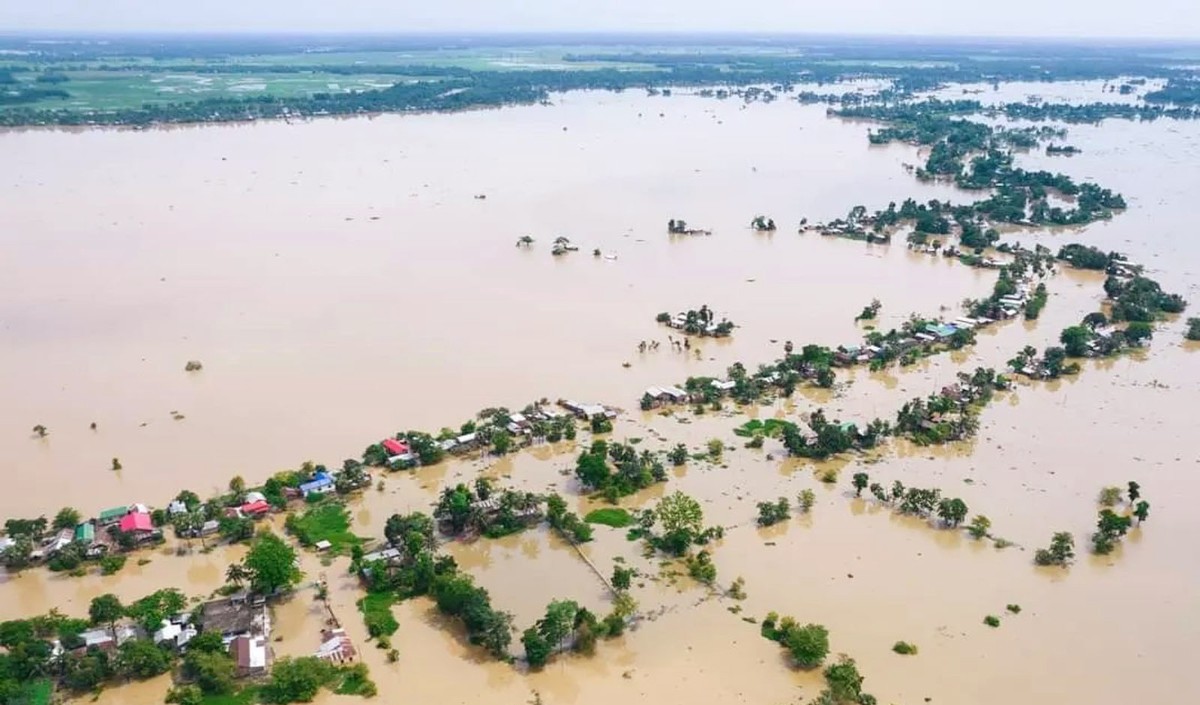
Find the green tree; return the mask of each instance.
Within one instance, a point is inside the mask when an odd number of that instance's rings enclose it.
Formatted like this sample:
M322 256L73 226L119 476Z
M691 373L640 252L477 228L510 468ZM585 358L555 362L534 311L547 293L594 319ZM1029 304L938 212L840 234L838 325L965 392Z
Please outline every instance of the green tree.
M552 601L547 607L546 614L536 625L539 633L551 647L558 647L573 630L576 615L579 610L578 604L568 600Z
M800 492L797 499L800 512L807 513L811 510L815 503L815 493L810 489L805 489Z
M856 493L856 497L861 497L861 492L869 486L869 477L867 473L863 472L859 472L854 474L852 478Z
M81 515L79 511L71 507L63 507L56 515L53 521L54 528L59 530L76 527L80 523Z
M1153 328L1151 324L1146 322L1136 321L1129 324L1124 331L1125 339L1134 345L1141 345L1144 341L1152 339L1153 334Z
M32 538L22 535L13 537L13 542L0 556L6 569L13 571L19 571L29 566L32 561L32 553L34 549Z
M522 634L522 641L526 655L526 659L530 667L536 669L541 668L547 661L551 653L551 646L535 627L530 627Z
M838 663L828 666L824 671L825 678L831 695L835 703L861 703L862 694L861 688L864 678L859 672L853 659L843 657Z
M101 625L108 625L115 640L116 636L116 622L125 616L125 609L120 600L116 595L109 593L95 597L91 601L89 607L89 617L94 624Z
M611 581L614 588L618 590L626 590L630 589L634 570L617 565L614 567Z
M160 628L164 619L181 612L185 609L187 601L182 592L174 588L165 588L157 591L132 603L126 608L125 613L130 617L137 620L144 630L151 633Z
M1045 566L1050 565L1065 566L1074 559L1074 537L1068 532L1058 532L1053 535L1049 549L1039 549L1035 554L1035 563Z
M951 499L942 499L938 506L937 512L940 519L947 525L952 527L956 527L964 521L968 513L968 508L963 500L956 498Z
M668 458L673 466L680 466L686 463L688 456L687 446L679 442L668 454Z
M787 630L783 637L783 645L788 649L796 663L803 668L814 668L820 665L829 653L828 631L824 626L813 624Z
M975 515L967 529L973 538L977 539L981 539L987 536L991 526L991 520L983 515Z
M670 551L680 556L687 548L702 532L703 512L699 502L677 490L661 500L655 510L656 520L663 530L662 543Z
M297 702L311 702L322 687L332 682L336 675L333 665L315 657L310 656L297 658L287 657L280 659L272 666L269 680L262 689L264 700L269 703L283 704Z
M1143 500L1142 501L1138 501L1133 511L1134 516L1136 517L1139 525L1145 521L1148 516L1150 507L1149 503Z
M259 535L255 540L244 560L245 566L250 573L250 586L256 592L268 595L298 583L303 575L296 564L296 551L273 533L268 532Z
M184 674L195 682L205 694L213 695L230 693L233 689L236 665L226 651L210 651L189 647L183 663Z
M238 563L233 563L228 566L225 575L226 582L240 588L245 582L251 578L251 574L246 567Z
M1060 336L1060 341L1063 345L1067 355L1071 357L1082 357L1087 355L1087 345L1090 341L1092 337L1092 333L1090 329L1081 325L1079 326L1072 326L1063 330Z
M1130 504L1135 503L1141 498L1140 485L1137 481L1130 481L1128 484L1128 497Z
M127 678L134 679L147 679L164 673L170 669L172 661L171 655L164 649L145 639L130 639L119 646L114 666L117 672Z

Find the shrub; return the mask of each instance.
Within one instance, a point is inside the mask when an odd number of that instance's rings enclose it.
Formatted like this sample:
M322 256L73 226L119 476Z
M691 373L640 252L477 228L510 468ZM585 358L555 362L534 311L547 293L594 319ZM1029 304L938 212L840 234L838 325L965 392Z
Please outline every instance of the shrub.
M898 641L893 645L892 649L895 653L903 655L914 655L918 653L918 648L916 645L903 641Z
M1000 626L1000 620L997 616L989 615L984 618L983 623L988 626L994 628Z

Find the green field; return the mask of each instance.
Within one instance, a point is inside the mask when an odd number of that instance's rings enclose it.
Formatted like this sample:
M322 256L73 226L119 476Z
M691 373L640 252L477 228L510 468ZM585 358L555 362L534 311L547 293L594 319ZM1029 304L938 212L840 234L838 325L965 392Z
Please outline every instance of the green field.
M14 72L15 84L0 85L0 91L36 87L52 87L68 91L70 98L46 98L0 106L0 111L18 108L48 108L84 111L108 111L219 98L249 98L266 95L283 98L306 98L318 93L341 93L387 88L397 83L433 79L438 75L407 76L404 68L415 66L482 71L565 70L650 68L646 65L615 62L566 62L563 57L569 53L589 51L586 47L535 47L507 49L439 50L383 52L321 52L241 55L221 58L163 59L135 56L108 58L86 62L14 62L8 65L21 70ZM66 82L48 86L34 82L37 75L50 71L67 76ZM7 65L0 60L0 70Z

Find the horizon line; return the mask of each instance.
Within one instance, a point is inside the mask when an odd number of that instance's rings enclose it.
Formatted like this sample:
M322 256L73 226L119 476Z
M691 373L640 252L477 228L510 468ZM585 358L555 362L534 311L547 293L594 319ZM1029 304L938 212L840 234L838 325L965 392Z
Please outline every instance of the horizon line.
M120 30L45 29L0 29L0 38L42 37L53 36L65 38L213 38L236 37L313 38L460 38L552 38L559 37L594 38L713 38L758 40L785 39L839 39L980 42L985 43L1017 42L1022 43L1084 43L1107 42L1200 46L1200 38L1163 36L1068 35L981 35L950 33L917 34L903 33L737 30L587 30L581 29L497 30L475 29L453 30L438 29L414 30L358 30L222 29L144 29Z

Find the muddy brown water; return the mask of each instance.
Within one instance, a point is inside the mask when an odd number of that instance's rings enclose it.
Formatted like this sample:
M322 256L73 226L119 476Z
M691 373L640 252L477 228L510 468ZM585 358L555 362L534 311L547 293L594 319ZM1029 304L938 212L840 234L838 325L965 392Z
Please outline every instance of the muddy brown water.
M851 319L873 297L883 301L882 327L989 291L993 275L904 250L794 234L798 218L823 219L905 198L964 198L948 187L915 183L900 166L920 159L912 147L869 147L864 125L826 119L821 108L572 93L557 105L471 113L141 132L28 132L0 135L4 164L0 275L0 465L17 490L0 496L0 517L138 501L160 502L183 486L206 493L238 473L252 481L307 459L335 463L387 432L457 423L480 407L561 396L610 402L629 409L613 434L652 449L722 438L730 445L721 464L692 462L623 505L647 506L679 488L703 500L708 521L732 527L713 549L721 585L745 577L746 601L715 596L605 526L583 551L604 572L619 558L643 572L632 592L650 618L588 659L565 657L535 675L483 659L421 599L397 606L396 665L369 644L353 604L362 594L341 560L328 567L306 556L307 579L328 578L333 608L357 642L386 699L456 703L599 702L795 702L816 696L820 675L795 671L744 617L775 611L829 626L834 651L854 656L880 702L1035 703L1194 700L1200 693L1185 677L1190 655L1200 650L1200 561L1187 541L1200 528L1191 507L1199 464L1191 412L1200 398L1199 349L1182 341L1182 320L1165 323L1147 353L1087 365L1079 378L1019 385L987 407L977 439L935 450L895 443L874 457L816 463L783 459L777 442L746 450L731 431L749 415L793 417L818 405L845 419L884 416L979 364L997 367L1027 342L1041 348L1101 302L1100 277L1064 271L1048 280L1051 296L1039 322L1007 322L980 334L977 346L904 369L843 374L836 394L804 389L795 399L738 413L636 412L641 388L778 356L783 340L837 344L861 334ZM1127 252L1167 287L1195 300L1200 248L1188 230L1200 165L1200 125L1110 122L1069 128L1075 158L1022 155L1021 164L1097 180L1126 194L1131 209L1107 224L1019 237L1052 246L1076 239ZM556 597L604 610L604 588L564 544L542 530L447 549L524 628ZM389 477L352 506L356 532L378 536L389 513L427 508L442 486L486 473L520 489L564 491L582 513L594 506L568 478L578 446L566 442L502 459L473 458ZM90 597L110 590L129 600L170 584L198 596L219 587L236 547L176 557L169 548L115 576L71 578L34 570L0 583L4 619L58 608L82 614ZM847 491L850 472L959 495L1014 546L1002 550L892 513ZM1142 483L1152 516L1108 558L1085 553L1100 486ZM670 352L653 314L707 303L742 326L728 343L703 342L701 360ZM308 587L276 611L279 655L312 653L324 613ZM814 512L767 530L753 527L756 501L817 491ZM1058 529L1075 532L1081 557L1069 571L1035 569L1030 556ZM168 683L159 680L107 690L103 703L159 703ZM672 216L715 231L712 237L671 240L663 225ZM755 235L745 225L760 212L782 225L773 236ZM562 233L582 250L554 260L548 244ZM915 658L891 653L897 639L919 645ZM658 353L637 354L642 339L664 341ZM539 241L528 252L512 246L526 232ZM35 422L51 428L47 439L29 437ZM832 487L817 479L829 467L840 474ZM204 361L202 373L183 373L188 359ZM981 624L987 614L1002 616L999 630Z

